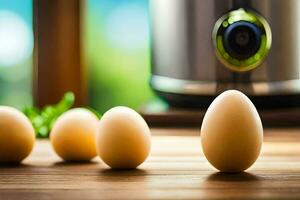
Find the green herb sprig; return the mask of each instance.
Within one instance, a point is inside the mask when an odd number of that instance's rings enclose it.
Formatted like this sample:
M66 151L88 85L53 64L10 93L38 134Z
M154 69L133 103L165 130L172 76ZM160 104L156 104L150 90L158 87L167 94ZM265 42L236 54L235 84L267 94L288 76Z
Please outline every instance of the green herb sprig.
M32 106L23 108L23 112L30 120L31 121L36 133L37 138L47 138L55 121L60 115L68 110L73 106L75 99L74 94L71 92L67 92L60 101L60 102L54 105L51 105L47 106L40 110L37 108Z

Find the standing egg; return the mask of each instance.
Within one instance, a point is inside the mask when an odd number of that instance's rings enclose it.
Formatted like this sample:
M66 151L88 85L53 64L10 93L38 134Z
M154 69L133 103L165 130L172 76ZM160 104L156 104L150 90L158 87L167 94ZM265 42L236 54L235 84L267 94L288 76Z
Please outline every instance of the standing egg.
M138 113L131 109L126 107L119 106L111 109L106 112L102 117L100 121L99 127L99 131L97 135L97 151L101 159L108 165L112 168L135 168L142 163L143 163L149 154L151 145L150 131L148 126L142 117Z
M240 172L245 170L251 166L255 162L259 155L263 140L263 127L258 113L255 107L248 97L236 90L228 90L219 95L210 105L203 119L201 130L201 141L204 154L209 162L217 169L224 172Z
M98 130L98 120L97 116L90 111L86 109L82 108L75 108L66 112L59 117L54 124L50 134L50 140L52 144L53 148L58 155L66 161L87 161L91 159L97 155L96 150L96 134Z
M35 140L35 133L31 123L27 117L21 112L14 108L6 106L0 106L0 162L20 162L29 155L33 148Z

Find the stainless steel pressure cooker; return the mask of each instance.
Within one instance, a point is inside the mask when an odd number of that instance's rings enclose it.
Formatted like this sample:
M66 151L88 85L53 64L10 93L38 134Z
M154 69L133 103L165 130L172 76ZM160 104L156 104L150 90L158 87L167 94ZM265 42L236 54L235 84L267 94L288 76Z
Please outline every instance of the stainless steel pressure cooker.
M177 106L207 106L215 96L227 89L238 89L246 94L259 106L283 107L300 105L300 0L150 0L152 73L150 84L157 93L171 104Z

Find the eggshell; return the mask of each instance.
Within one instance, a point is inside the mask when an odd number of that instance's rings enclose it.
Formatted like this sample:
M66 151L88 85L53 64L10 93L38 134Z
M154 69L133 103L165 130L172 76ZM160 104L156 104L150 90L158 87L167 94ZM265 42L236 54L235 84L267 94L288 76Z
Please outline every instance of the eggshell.
M258 113L255 107L248 97L236 90L228 90L219 95L212 103L209 107L204 117L201 129L201 141L204 154L210 163L219 170L225 172L240 172L245 170L251 166L255 162L259 155L263 140L263 127Z
M97 116L90 111L86 109L82 108L76 108L68 111L63 114L58 118L53 127L50 134L50 139L54 150L60 157L66 161L87 161L91 159L97 155L96 148L96 135L98 131L98 120Z
M99 131L97 135L97 151L101 159L108 165L112 168L135 168L142 163L143 163L149 154L151 146L151 140L150 131L148 126L144 120L138 113L133 110L129 108L120 106L111 109L104 114L100 121L99 126Z
M35 133L31 123L27 117L21 112L14 108L6 106L0 106L0 162L20 162L29 155L33 148L35 140Z

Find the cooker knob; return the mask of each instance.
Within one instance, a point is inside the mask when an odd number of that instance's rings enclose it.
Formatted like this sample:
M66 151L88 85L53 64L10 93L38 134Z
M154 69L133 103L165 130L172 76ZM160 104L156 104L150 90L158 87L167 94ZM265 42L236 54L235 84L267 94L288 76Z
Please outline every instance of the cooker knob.
M244 21L240 21L234 23L227 28L224 33L224 41L223 41L225 49L231 56L236 58L240 60L246 59L252 57L259 49L261 41L261 36L262 34L259 28L254 24Z
M271 31L269 26L267 22L263 17L256 13L243 9L239 9L230 12L219 19L216 23L213 32L213 40L216 50L217 56L222 63L227 67L232 70L242 72L248 71L253 69L260 65L264 58L266 57L271 46Z

